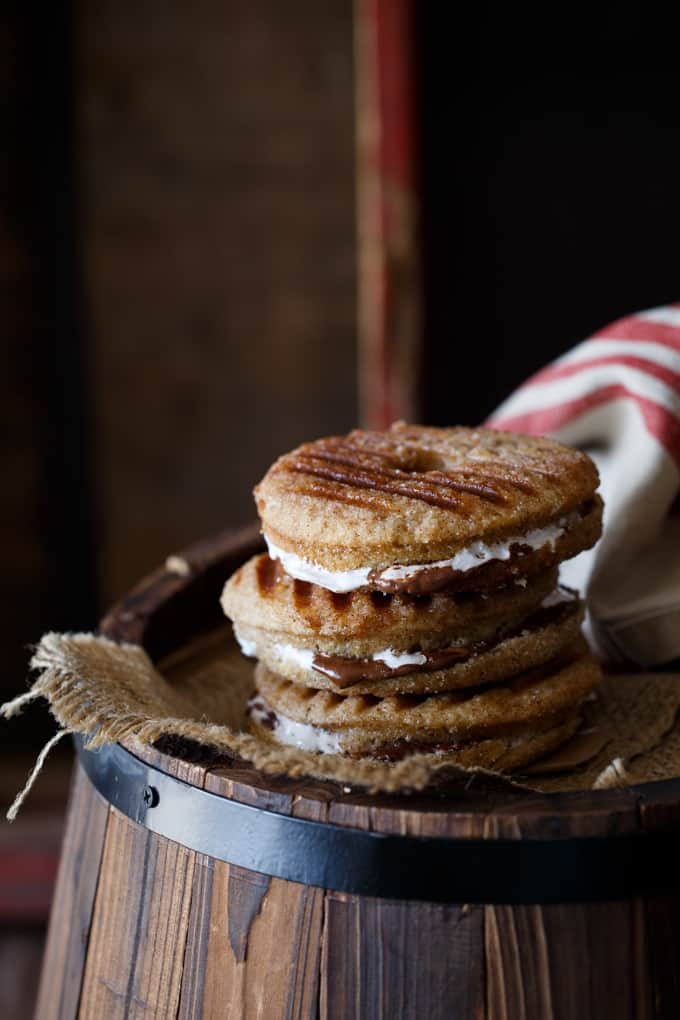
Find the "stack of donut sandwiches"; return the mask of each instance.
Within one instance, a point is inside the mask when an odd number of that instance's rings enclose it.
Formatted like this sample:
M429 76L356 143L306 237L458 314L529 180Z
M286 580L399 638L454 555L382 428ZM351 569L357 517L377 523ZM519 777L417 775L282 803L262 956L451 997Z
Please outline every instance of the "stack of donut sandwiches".
M257 658L255 692L248 705L249 730L265 741L323 753L392 763L414 754L434 755L440 761L504 771L518 771L566 742L580 727L584 702L593 696L601 672L581 633L584 606L579 594L558 584L558 564L595 544L601 532L602 507L596 468L586 455L549 439L483 429L426 427L398 423L384 431L361 430L305 444L277 459L254 491L268 551L247 561L227 582L221 600L244 654Z

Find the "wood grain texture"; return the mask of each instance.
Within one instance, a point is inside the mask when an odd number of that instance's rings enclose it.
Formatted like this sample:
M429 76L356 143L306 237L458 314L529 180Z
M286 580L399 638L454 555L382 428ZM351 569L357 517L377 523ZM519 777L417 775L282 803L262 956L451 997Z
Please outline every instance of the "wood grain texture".
M188 924L180 1002L177 1020L200 1020L204 1015L204 993L206 970L206 964L213 914L212 889L214 868L212 859L197 854L194 870L191 898L191 906Z
M257 1018L276 1020L286 1017L315 1018L317 1014L320 941L323 913L323 891L277 879L271 879L215 861L212 867L212 922L207 936L200 1015L208 1020L231 1020Z
M286 1017L313 1018L317 1017L320 954L324 894L323 890L260 875L235 866L216 861L212 865L212 910L219 923L211 925L206 953L202 1010L205 1018L258 1018L275 1020ZM249 790L240 780L240 771L235 769L232 779L225 782L239 788L241 802L266 805L266 809L299 816L322 818L324 811L324 799L313 801L314 808L303 798L297 812L293 794L276 790ZM223 786L224 780L208 772L204 788L215 792L215 785Z
M644 922L640 903L633 901L599 903L485 907L486 1013L488 1020L513 1020L517 1017L539 1017L546 1020L583 1020L599 1017L614 1017L624 1020L644 1020L653 1016L644 940Z
M108 821L108 806L93 788L78 766L74 773L72 793L55 894L52 906L46 952L43 962L36 1014L40 1020L70 1020L77 1015L83 971L90 938L92 913L98 886L101 860Z
M340 1020L349 1016L370 1019L393 1017L414 1020L424 1017L440 1020L454 1016L471 1017L483 1015L485 989L484 984L483 910L478 907L401 902L351 896L328 891L326 897L320 1002L320 1017L324 1020Z
M423 290L419 167L420 163L417 4L412 0L355 0L355 64L356 94L359 328L361 421L367 427L384 428L397 419L419 420L421 360L423 356Z
M677 1016L680 999L680 896L676 895L648 896L642 906L647 946L647 955L654 1012L654 1017L660 1020L669 1020ZM642 786L639 801L641 825L645 831L655 831L677 825L679 814L676 784L671 781Z
M195 854L138 826L111 808L84 976L80 1012L81 1017L134 1018L173 1017L178 1009L189 913Z
M177 1020L201 1020L203 1013L203 998L206 956L212 920L212 897L213 861L205 855L195 853L193 875L191 882L190 904L182 972L182 979ZM175 777L200 788L205 786L206 768L175 758Z

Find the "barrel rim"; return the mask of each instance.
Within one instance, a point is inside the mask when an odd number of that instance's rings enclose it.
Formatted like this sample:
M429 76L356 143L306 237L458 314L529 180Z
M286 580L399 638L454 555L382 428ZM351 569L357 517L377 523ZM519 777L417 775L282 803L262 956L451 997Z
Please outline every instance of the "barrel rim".
M88 751L81 736L75 740L80 764L99 795L135 823L194 852L268 876L354 895L442 903L523 904L603 901L680 890L680 874L675 863L680 852L680 824L667 831L562 839L477 839L387 834L300 818L225 798L168 775L117 744Z

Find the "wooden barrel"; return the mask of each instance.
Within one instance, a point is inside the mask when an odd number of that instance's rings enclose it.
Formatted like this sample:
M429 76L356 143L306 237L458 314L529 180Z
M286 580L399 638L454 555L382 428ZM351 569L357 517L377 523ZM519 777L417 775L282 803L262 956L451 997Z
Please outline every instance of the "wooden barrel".
M443 796L371 796L330 783L265 777L242 762L211 759L188 747L185 760L152 750L139 754L117 744L92 755L80 747L37 1007L37 1020L144 1018L224 1020L299 1018L434 1020L448 1018L619 1020L680 1016L680 780L618 790L541 796L475 784ZM253 531L200 544L138 586L102 623L105 634L142 642L156 661L221 622L217 598L225 577L260 545Z

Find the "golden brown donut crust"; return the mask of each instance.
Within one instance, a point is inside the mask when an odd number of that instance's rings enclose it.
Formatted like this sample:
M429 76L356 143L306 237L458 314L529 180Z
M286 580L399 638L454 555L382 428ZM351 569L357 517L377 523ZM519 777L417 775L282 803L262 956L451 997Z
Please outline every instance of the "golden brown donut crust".
M305 669L284 656L267 635L258 634L255 629L246 629L244 633L246 637L256 641L258 658L270 672L300 685L343 695L373 695L382 698L396 693L413 694L432 694L498 682L548 662L579 640L583 611L582 603L576 603L555 620L538 627L521 631L446 668L427 671L413 667L413 671L379 679L364 679L345 687L319 671Z
M388 647L401 652L415 647L434 647L444 645L447 635L471 641L481 640L494 634L502 627L512 629L533 612L557 584L557 569L553 568L536 575L523 586L514 582L490 596L464 593L454 595L439 593L429 596L394 595L361 589L343 594L335 594L322 587L289 577L277 562L262 554L251 559L236 571L226 583L221 600L222 608L241 633L247 634L249 627L270 635L272 640L349 656L362 657Z
M300 686L273 674L260 662L256 668L256 686L265 701L276 712L292 720L329 730L359 729L382 741L421 737L426 733L436 740L443 734L455 740L476 740L515 732L574 711L596 687L601 675L599 664L585 649L580 638L573 650L571 661L552 663L488 687L458 690L434 695L410 695L398 694L380 698L369 695L340 695L327 691Z
M265 534L281 548L333 572L366 567L379 569L395 564L422 564L447 559L476 540L496 542L554 523L582 506L586 511L598 484L597 470L588 456L549 439L483 429L456 428L440 429L400 423L383 432L357 430L344 437L332 437L308 443L278 459L254 491ZM574 555L595 540L594 528L575 524L568 555ZM523 572L548 566L565 557L563 553L547 562L524 561Z
M426 744L413 744L410 749L407 743L403 748L404 755L417 753L435 761L438 765L449 764L467 768L481 768L504 772L516 772L550 753L570 739L577 731L582 721L579 713L572 713L563 720L548 722L545 729L540 729L517 736L502 736L464 743L450 748L429 752ZM373 760L385 758L385 746L368 741L362 730L347 736L347 750L340 753L356 758L365 757ZM250 731L263 741L285 747L277 741L275 731L251 719L249 726Z

